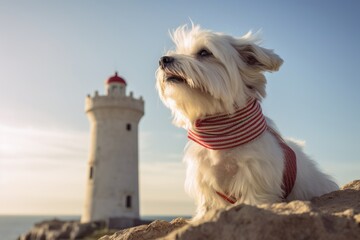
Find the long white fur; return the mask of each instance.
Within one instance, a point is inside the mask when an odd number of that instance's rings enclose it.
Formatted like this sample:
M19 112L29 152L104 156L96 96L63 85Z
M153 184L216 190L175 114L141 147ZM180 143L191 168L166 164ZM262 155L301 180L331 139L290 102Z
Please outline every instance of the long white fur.
M209 115L234 112L235 108L244 107L249 97L256 97L260 102L265 95L266 79L263 71L277 71L282 64L283 60L271 50L260 47L258 38L250 32L244 36L237 38L203 29L194 25L190 29L186 25L180 27L173 32L172 38L176 46L175 50L169 51L166 55L174 58L174 62L165 68L160 66L156 74L157 80L156 85L161 99L166 106L170 108L174 117L173 121L175 125L188 129L192 127L195 120ZM190 140L186 146L184 160L187 165L185 188L195 199L197 206L197 211L195 219L201 218L209 209L227 207L230 203L217 195L216 190L238 198L237 204L244 203L253 205L257 204L279 202L283 193L281 188L284 165L283 153L276 139L270 133L266 132L257 139L247 144L235 148L224 150L209 150ZM337 184L327 175L318 170L315 163L307 156L296 142L288 140L288 145L295 151L297 158L297 177L293 190L286 200L307 200L338 189ZM208 50L213 55L205 57L199 57L198 52L203 49ZM183 78L184 82L167 81L168 76L175 76ZM267 117L268 124L276 129L273 122Z

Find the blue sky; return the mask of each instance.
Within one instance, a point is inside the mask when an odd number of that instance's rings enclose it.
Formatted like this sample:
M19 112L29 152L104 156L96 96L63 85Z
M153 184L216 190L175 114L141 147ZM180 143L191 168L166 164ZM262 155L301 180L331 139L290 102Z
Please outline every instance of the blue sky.
M103 93L104 81L117 70L128 82L128 90L145 99L146 113L140 124L140 162L141 208L142 214L191 214L193 208L192 201L183 191L184 167L180 160L186 140L186 131L172 126L170 113L159 100L155 87L155 71L160 57L173 46L167 32L180 25L193 22L205 28L240 36L250 30L262 32L264 47L274 49L285 61L279 72L268 74L267 96L263 105L264 112L275 121L284 135L306 141L306 152L316 160L322 169L336 178L339 184L343 184L359 177L360 167L360 119L359 96L360 82L358 75L360 48L359 12L360 3L354 1L168 1L0 1L0 204L0 213L80 214L82 205L89 140L89 124L84 112L84 96L97 90Z

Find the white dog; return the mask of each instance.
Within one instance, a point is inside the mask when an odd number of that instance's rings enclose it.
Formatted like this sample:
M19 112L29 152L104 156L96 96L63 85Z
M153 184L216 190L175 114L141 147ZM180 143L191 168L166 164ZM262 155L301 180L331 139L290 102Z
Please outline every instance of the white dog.
M258 46L258 39L250 32L239 39L220 33L205 30L193 25L190 29L185 25L173 31L172 38L176 46L176 51L170 51L160 59L156 84L161 99L172 111L174 124L186 129L190 140L186 147L184 160L187 165L185 189L195 198L197 205L197 213L194 219L198 219L209 209L225 207L235 203L257 204L296 200L306 200L338 189L337 184L332 181L330 177L319 171L314 162L302 151L302 147L293 141L283 141L272 121L262 114L260 103L265 96L266 79L263 73L277 71L284 61L271 50Z

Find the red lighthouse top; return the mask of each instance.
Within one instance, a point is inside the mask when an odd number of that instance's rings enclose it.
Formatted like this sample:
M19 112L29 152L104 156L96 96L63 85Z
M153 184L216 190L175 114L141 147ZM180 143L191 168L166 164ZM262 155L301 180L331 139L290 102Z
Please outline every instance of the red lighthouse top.
M115 72L115 75L110 77L106 82L107 84L114 83L121 83L125 85L127 85L126 81L123 78L119 77L117 72Z

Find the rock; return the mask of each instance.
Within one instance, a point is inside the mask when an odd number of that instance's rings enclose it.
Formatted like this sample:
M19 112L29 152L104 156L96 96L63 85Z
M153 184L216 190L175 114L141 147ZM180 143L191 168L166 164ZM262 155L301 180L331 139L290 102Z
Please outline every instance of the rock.
M35 224L35 225L31 231L19 237L20 240L47 240L58 239L60 236L63 239L69 238L69 233L68 229L63 229L65 222L57 219L53 219L53 220L42 221L42 222ZM72 224L75 222L71 222L68 224Z
M92 223L74 224L73 226L70 234L70 238L68 239L81 239L92 234L95 230L101 229L105 227L105 223L99 222L90 222Z
M360 180L355 180L345 185L341 188L341 190L345 190L347 189L360 191Z
M187 224L186 220L182 218L178 218L171 221L170 223L165 221L159 220L154 221L147 225L143 225L135 227L122 230L110 236L104 236L98 240L115 240L113 239L122 240L138 240L153 239L157 238L162 237L174 230L179 228Z
M18 240L56 240L77 239L81 239L92 234L94 231L105 228L105 222L100 221L98 222L86 223L82 223L75 221L63 221L55 219L53 220L49 220L38 223L27 233L20 236Z
M209 211L199 222L188 223L182 219L176 219L169 223L162 221L155 221L148 225L144 225L123 230L112 235L102 237L101 240L124 240L147 239L184 240L191 239L263 239L271 240L286 239L310 239L343 240L360 239L360 180L356 180L344 186L340 190L315 198L311 201L294 201L287 203L266 204L255 206L251 206L242 204L219 210Z

